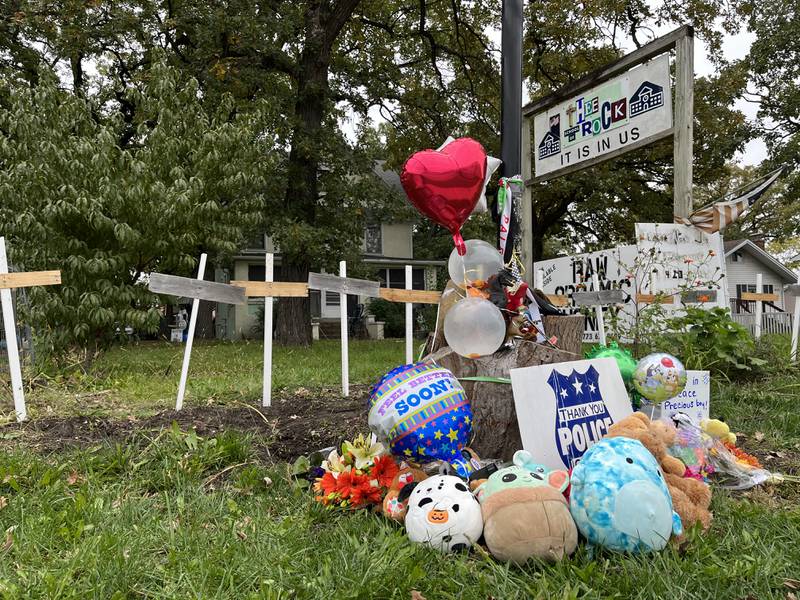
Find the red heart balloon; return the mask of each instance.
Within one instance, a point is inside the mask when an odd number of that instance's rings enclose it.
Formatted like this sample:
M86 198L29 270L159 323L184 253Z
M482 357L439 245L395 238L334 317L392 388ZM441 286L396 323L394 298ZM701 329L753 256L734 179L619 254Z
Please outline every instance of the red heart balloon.
M483 190L486 171L486 154L481 144L470 138L459 138L449 143L441 150L423 150L412 155L405 163L400 176L402 185L410 201L421 213L449 230L461 256L467 251L460 233L460 228L469 216L477 203Z

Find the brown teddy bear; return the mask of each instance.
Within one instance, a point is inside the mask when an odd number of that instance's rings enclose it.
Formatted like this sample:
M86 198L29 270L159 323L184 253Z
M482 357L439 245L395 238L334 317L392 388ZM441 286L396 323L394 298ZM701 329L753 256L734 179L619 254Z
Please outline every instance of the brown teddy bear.
M711 498L711 491L708 485L696 479L683 477L686 468L683 462L669 454L667 448L675 442L676 430L666 423L659 421L652 421L644 414L640 412L635 413L612 425L605 437L625 437L638 440L650 451L659 463L664 474L665 481L671 493L674 509L680 517L685 529L697 523L701 524L704 531L710 527L712 515L709 509Z

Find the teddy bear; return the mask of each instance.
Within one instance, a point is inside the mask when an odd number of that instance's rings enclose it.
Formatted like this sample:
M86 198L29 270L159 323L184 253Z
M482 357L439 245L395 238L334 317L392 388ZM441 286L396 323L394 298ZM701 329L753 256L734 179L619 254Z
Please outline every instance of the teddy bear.
M400 499L400 493L404 486L413 482L418 482L427 479L428 475L421 469L412 467L403 462L400 469L393 479L384 498L381 511L388 518L401 522L404 520L407 510L407 502Z
M711 491L708 485L696 479L684 477L686 467L682 461L670 455L667 448L674 443L677 432L674 427L662 421L652 421L642 412L636 412L610 426L605 438L624 437L639 440L657 460L663 472L665 481L672 497L674 509L680 517L685 529L699 522L705 532L710 526L712 515L709 509L711 498Z
M513 465L497 470L486 479L471 482L476 497L480 502L484 523L484 538L493 556L500 560L523 564L532 556L552 563L572 553L577 545L577 529L563 495L570 478L566 471L548 469L534 462L530 453L526 451L519 451L514 454Z

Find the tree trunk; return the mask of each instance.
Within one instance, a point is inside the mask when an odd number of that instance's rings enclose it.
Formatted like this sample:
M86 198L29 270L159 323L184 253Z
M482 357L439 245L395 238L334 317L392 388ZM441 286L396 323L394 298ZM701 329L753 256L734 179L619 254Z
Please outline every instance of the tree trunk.
M318 174L322 150L325 146L321 137L323 121L330 98L328 78L332 46L361 0L337 0L337 2L312 2L308 4L305 16L304 46L297 67L297 80L291 148L287 165L287 187L284 205L286 216L293 221L316 226L316 209L319 198ZM308 298L282 298L278 304L277 329L279 342L288 345L309 345L311 341L311 326L310 303ZM311 263L305 249L296 248L291 251L282 247L281 258L285 275L289 281L306 281Z
M316 205L318 201L318 177L320 145L319 137L322 125L325 99L328 92L328 64L308 44L302 56L295 109L297 122L292 135L292 146L287 167L288 181L284 206L286 211L293 219L313 226L316 222ZM308 298L280 298L277 310L277 336L280 344L309 346L312 339L310 305ZM287 281L307 281L310 266L307 256L298 253L281 251L283 271Z
M555 346L561 350L574 354L583 356L582 347L585 324L584 316L580 314L573 315L547 315L543 316L543 324L548 338L556 337Z
M199 304L198 311L195 335L195 339L216 339L216 332L214 318L214 312L217 308L217 303L201 300ZM204 275L204 281L215 281L215 269L213 265L209 265L206 269Z
M280 343L286 344L307 346L311 345L312 339L310 304L310 298L280 298L277 303L276 336ZM309 269L307 265L284 265L281 270L282 279L286 281L307 281Z
M424 362L433 362L450 370L461 381L472 408L473 437L470 446L482 458L495 458L509 461L516 450L523 449L517 421L512 385L504 383L467 381L461 378L474 376L508 378L510 369L529 366L577 360L580 356L532 342L520 342L513 349L476 359L467 359L457 354L447 347L425 357Z

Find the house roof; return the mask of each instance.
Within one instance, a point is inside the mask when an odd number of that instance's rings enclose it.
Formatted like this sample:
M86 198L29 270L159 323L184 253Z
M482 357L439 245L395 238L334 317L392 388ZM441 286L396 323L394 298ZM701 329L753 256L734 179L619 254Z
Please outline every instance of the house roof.
M376 160L372 171L380 178L387 187L399 193L405 198L405 193L401 183L400 176L395 170L384 170L385 160Z
M769 253L748 239L736 240L724 241L724 250L726 258L738 251L745 249L765 265L771 268L774 272L779 273L784 280L790 283L797 283L798 279L797 274L781 263Z

